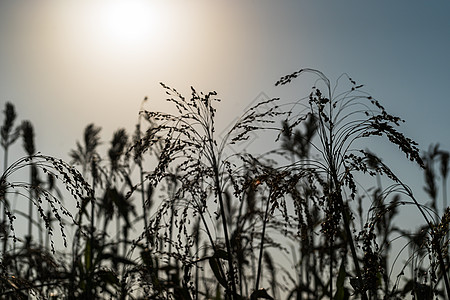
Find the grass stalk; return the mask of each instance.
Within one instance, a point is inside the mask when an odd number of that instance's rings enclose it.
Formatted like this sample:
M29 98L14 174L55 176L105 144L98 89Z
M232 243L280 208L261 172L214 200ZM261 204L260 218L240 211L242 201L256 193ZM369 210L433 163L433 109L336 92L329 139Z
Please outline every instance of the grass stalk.
M19 132L20 127L13 130L15 120L17 116L15 110L14 105L8 101L5 106L4 115L4 122L0 129L0 143L4 150L3 162L4 164L3 172L5 173L8 168L9 146L15 142L19 136L20 130ZM7 220L7 212L9 209L10 204L6 196L6 190L7 188L5 184L4 190L2 191L3 195L2 199L0 201L3 202L2 222L4 222L5 233L3 241L3 254L5 254L7 249L8 237ZM5 182L1 182L2 185Z
M257 274L255 286L255 291L259 290L259 286L262 269L262 262L263 254L264 244L266 229L267 219L270 206L271 191L270 193L269 191L269 196L267 200L266 206L263 219L263 226L261 236L261 241L260 245L258 262L257 269Z
M227 251L228 258L229 276L229 280L231 284L232 299L236 299L237 292L235 279L235 275L233 263L233 256L228 231L228 226L226 221L226 217L223 196L223 192L220 185L219 176L219 172L216 157L213 150L212 152L212 164L214 175L215 186L218 197L219 203L220 212L222 221L222 226L224 231L224 235ZM212 142L210 139L211 150L213 149ZM229 293L229 291L226 292Z
M144 226L145 237L146 239L147 245L150 245L151 243L150 235L149 231L148 222L147 208L145 196L144 174L144 170L143 169L141 160L139 159L138 163L141 189L141 203L143 212Z
M93 256L94 256L95 234L95 191L96 179L93 175L92 182L92 192L91 205L90 228L90 237L89 262L90 270L88 270L89 273L87 287L89 294L91 294L92 289L96 287L91 287L92 278L93 280L94 266L94 261ZM93 168L96 168L96 163L94 159L92 163Z
M29 198L28 217L28 236L31 242L32 236L32 232L33 214L33 190L31 189L29 189ZM31 165L30 167L30 181L32 181L33 174Z
M1 200L2 200L3 203L2 220L5 224L5 231L6 229L6 221L7 215L6 213L9 206L9 203L6 196L6 186L4 187L0 187L1 189L5 189L3 192L4 194ZM4 165L3 172L7 171L8 161L8 145L4 145ZM5 254L7 249L8 237L6 233L3 238L3 252L1 253Z
M357 255L352 233L350 227L350 223L348 213L349 208L345 205L341 195L340 193L338 197L340 204L341 206L342 204L342 215L345 229L347 237L347 241L350 247L352 257L355 267L357 277L361 287L365 286L364 285L364 280L363 280L361 271L358 258ZM365 291L361 291L361 296L363 300L367 300L367 296Z

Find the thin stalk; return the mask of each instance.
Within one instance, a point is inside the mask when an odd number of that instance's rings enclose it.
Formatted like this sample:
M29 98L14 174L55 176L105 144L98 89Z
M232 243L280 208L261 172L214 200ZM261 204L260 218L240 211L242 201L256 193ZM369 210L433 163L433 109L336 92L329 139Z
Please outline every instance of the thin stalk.
M330 299L333 299L333 261L334 257L333 248L334 233L332 232L330 237L329 240L329 252L330 260L329 271L330 275L329 284L330 282L329 295ZM331 180L330 179L328 174L327 179L330 182L331 192L333 188L333 181ZM328 197L331 198L332 198L332 193L331 195L330 191ZM330 198L329 203L334 200Z
M9 205L8 201L6 197L6 190L4 192L3 199L3 212L2 221L6 223L6 210L8 209ZM6 145L4 149L4 167L3 172L5 173L7 169L8 159L8 148L10 148ZM7 246L8 236L6 233L3 240L3 256L6 252ZM5 189L6 189L6 185L5 184Z
M389 267L387 264L388 259L386 255L382 255L382 266L384 270L384 276L383 274L384 284L384 291L385 295L389 295L389 281L390 283L389 277L386 275L389 274ZM388 239L389 232L390 228L389 227L389 223L385 214L383 214L382 219L382 224L384 229L383 236L383 240L382 245L386 245L386 250L383 250L384 253L388 253L389 246ZM379 173L377 173L376 176L377 189L375 193L375 197L382 197L381 194L383 190L381 179L381 177ZM363 228L363 226L360 227Z
M447 207L447 174L444 174L444 176L442 176L442 181L443 181L442 185L443 201L443 215L446 211ZM448 228L447 228L445 237L448 241L450 235L449 234Z
M46 250L50 249L50 239L49 234L46 234L45 238L45 242L44 247ZM49 207L47 210L47 216L48 220L52 220L51 219L51 213ZM52 222L50 221L50 227Z
M70 277L72 284L69 284L68 291L69 300L74 298L75 290L76 270L77 260L79 256L78 254L79 248L79 243L81 231L82 223L82 215L81 211L79 211L77 221L76 223L78 227L75 233L74 241L72 249L72 263Z
M297 286L295 288L296 299L301 299L301 293L299 287L301 285L302 281L302 268L301 261L297 260L296 253L296 251L293 245L291 245L291 250L293 259L294 269L295 270L297 274L296 274L298 282ZM300 253L300 257L302 257L302 253L300 248L299 255Z
M228 255L229 277L231 282L232 296L231 298L235 300L236 292L235 274L233 264L233 258L226 220L225 210L223 197L219 179L219 172L213 146L210 139L210 144L212 152L212 164L214 175L215 185L218 197L221 217L222 221L222 225L224 232L224 236ZM226 292L229 293L229 291Z
M29 200L28 225L28 236L31 242L32 234L32 223L33 203L32 199L33 195L33 192L31 188L29 190ZM30 167L30 181L32 181L33 174L32 169L32 167Z
M330 239L329 243L330 243L329 247L330 263L330 271L329 269L330 275L330 281L329 279L330 285L330 296L329 294L330 299L333 299L333 275L332 277L333 271L333 261L334 257L333 252L333 235Z
M259 255L258 262L258 267L256 280L255 289L256 292L259 288L259 284L261 275L262 267L262 263L263 251L265 235L267 221L267 217L269 209L270 200L271 196L271 192L270 191L266 206L263 221L263 226L261 239Z
M195 300L198 300L199 295L198 291L199 283L199 271L200 269L196 263L195 283L195 292L194 297L195 295ZM196 251L196 260L200 259L199 258L198 254L199 252L199 240L197 239L195 243Z
M342 215L344 223L344 225L347 237L348 237L347 240L349 244L356 271L356 274L358 278L361 287L365 286L364 285L364 281L363 280L361 271L355 247L352 234L350 227L350 223L348 213L348 208L344 203L341 193L339 192L338 198L339 204L342 208ZM365 292L366 291L361 291L361 295L363 300L367 300L367 296Z
M129 228L126 223L125 223L122 228L124 237L123 246L123 257L127 257L128 245L128 240ZM122 279L123 277L122 284L122 288L125 288L126 284L125 285L126 279L125 281L126 275L125 277L126 272L126 268L127 268L126 264L123 264L122 267Z
M236 225L237 223L236 230L237 234L241 234L237 232L241 232L244 225L246 221L246 219L242 220L245 222L240 225L241 223L242 217L242 213L244 202L245 201L241 201L238 212L237 220ZM241 264L239 264L238 269L239 283L239 287L240 295L243 295L244 293L243 280L243 268ZM241 242L239 239L239 248L241 248ZM247 287L246 285L246 289L247 291Z
M140 175L141 193L142 206L143 212L144 224L144 228L147 244L148 245L150 245L150 236L148 230L147 210L146 205L145 193L144 178L143 169L141 160L140 159L138 163Z
M151 245L150 242L151 242L150 235L148 229L148 220L146 203L145 194L144 176L144 172L142 164L142 154L140 154L136 161L139 168L139 172L141 188L141 198L143 214L144 222L144 226L145 234L147 245ZM139 116L138 121L136 126L137 140L140 141L141 139L141 116ZM142 111L143 110L143 106L144 102L148 99L145 98L142 103L141 106L140 110Z
M172 201L170 208L170 217L169 236L169 241L173 241L172 238L173 231L174 213L174 202ZM173 243L169 242L168 249L168 253L169 253L168 257L168 261L167 275L168 280L170 280L171 261L172 248L172 244Z
M207 235L213 249L214 253L216 253L217 248L212 237L211 232L208 226L202 211L202 209L199 209L199 214L201 218L203 224L204 224ZM226 277L222 265L217 257L217 262L219 267L219 271L221 275L224 279Z
M39 243L40 245L44 245L43 242L44 238L43 237L44 231L41 217L39 211L36 211L37 220L37 224L39 233Z
M447 208L447 183L446 185L447 180L447 176L443 176L442 178L443 184L442 182L443 198L443 214Z
M86 289L87 294L89 297L93 297L95 293L96 292L92 293L92 289L95 289L95 286L92 285L93 274L94 274L93 258L94 250L93 252L94 246L94 238L95 206L95 193L92 195L91 204L91 208L90 229L90 235L89 240L90 238L89 261L85 263L89 265L89 267L87 276ZM95 191L95 178L93 178L93 190Z
M447 177L445 176L444 175L442 179L443 181L442 185L443 201L443 212L444 214L447 208L447 183L446 185Z
M117 254L119 257L119 253L120 235L121 229L120 214L118 210L117 214L118 213L116 222L117 244Z
M90 262L91 269L93 266L93 252L95 237L94 238L95 225L94 227L95 221L95 178L93 178L93 184L92 182L93 188L92 186L93 192L93 193L91 201L91 211L90 230L90 237L91 241L90 254Z

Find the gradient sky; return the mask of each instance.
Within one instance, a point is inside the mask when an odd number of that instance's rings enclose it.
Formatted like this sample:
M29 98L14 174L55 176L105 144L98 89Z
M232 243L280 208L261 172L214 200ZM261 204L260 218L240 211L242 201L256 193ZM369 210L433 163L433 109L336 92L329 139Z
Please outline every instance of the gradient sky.
M217 90L223 101L219 108L226 123L231 111L235 116L262 91L272 97L285 93L282 88L272 86L279 77L304 67L318 68L334 80L344 71L360 83L389 109L407 120L405 131L427 148L429 143L440 142L445 148L450 149L448 129L449 96L447 89L450 82L450 2L446 1L223 1L150 1L140 0L118 1L111 0L51 1L0 1L0 103L2 110L6 101L14 102L20 119L30 119L36 127L38 148L43 152L65 156L90 121L104 128L104 139L108 142L113 131L122 126L132 129L143 97L148 96L150 100L147 110L164 105L164 94L158 83L163 82L187 93L191 85L200 90ZM295 93L305 95L310 91L297 80ZM128 1L132 6L119 6Z
M420 144L422 149L427 149L429 144L439 142L444 149L450 149L449 87L450 81L450 1L346 1L214 1L184 0L162 1L140 0L57 0L12 1L2 0L0 4L0 106L3 111L6 100L14 103L20 120L29 119L35 125L37 149L44 153L66 158L87 124L93 122L103 128L103 141L109 144L113 131L122 126L132 131L143 98L148 95L147 109L164 109L164 92L159 85L161 81L189 95L191 85L202 91L216 90L223 101L219 104L218 124L224 128L262 92L272 97L279 96L294 99L307 95L311 86L298 80L288 87L274 87L274 83L282 76L306 67L319 69L334 80L342 73L347 73L383 104L389 111L407 120L403 130ZM405 171L405 179L421 190L422 174L416 170L415 176ZM389 148L395 160L395 148Z

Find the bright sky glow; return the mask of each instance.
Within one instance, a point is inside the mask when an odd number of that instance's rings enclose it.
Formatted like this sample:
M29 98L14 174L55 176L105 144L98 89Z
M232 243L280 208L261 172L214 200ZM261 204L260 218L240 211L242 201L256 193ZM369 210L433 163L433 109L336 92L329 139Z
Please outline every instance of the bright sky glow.
M115 0L101 2L98 11L96 11L98 19L98 29L105 37L109 39L118 46L121 44L131 44L131 46L140 46L145 41L152 38L161 33L161 25L165 17L152 1L140 0Z

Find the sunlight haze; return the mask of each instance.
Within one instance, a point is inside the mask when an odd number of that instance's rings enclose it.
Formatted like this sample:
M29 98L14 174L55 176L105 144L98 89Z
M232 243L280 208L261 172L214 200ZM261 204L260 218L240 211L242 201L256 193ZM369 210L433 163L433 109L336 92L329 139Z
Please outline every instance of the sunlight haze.
M211 2L207 1L116 1L96 0L92 1L3 1L0 5L0 83L2 102L13 101L21 117L32 119L44 144L40 146L47 151L56 147L64 154L88 122L94 122L110 133L121 125L131 128L143 98L147 96L154 107L164 107L164 96L158 84L161 81L182 91L188 91L191 85L200 90L217 90L223 101L223 110L246 107L262 90L272 97L282 95L286 91L272 86L279 77L304 67L318 68L333 79L346 71L356 80L366 85L367 90L407 120L407 131L423 143L439 142L449 145L444 134L434 128L445 126L448 101L444 101L445 87L449 81L449 70L448 4L419 4L420 2L398 1L394 3L362 4L354 1L332 2L287 1L280 2L252 1ZM50 133L51 128L64 122L65 132ZM61 136L59 143L48 139L53 135ZM304 95L308 87L295 89ZM34 111L41 111L44 118L34 115ZM299 81L293 89L300 87L303 83Z

